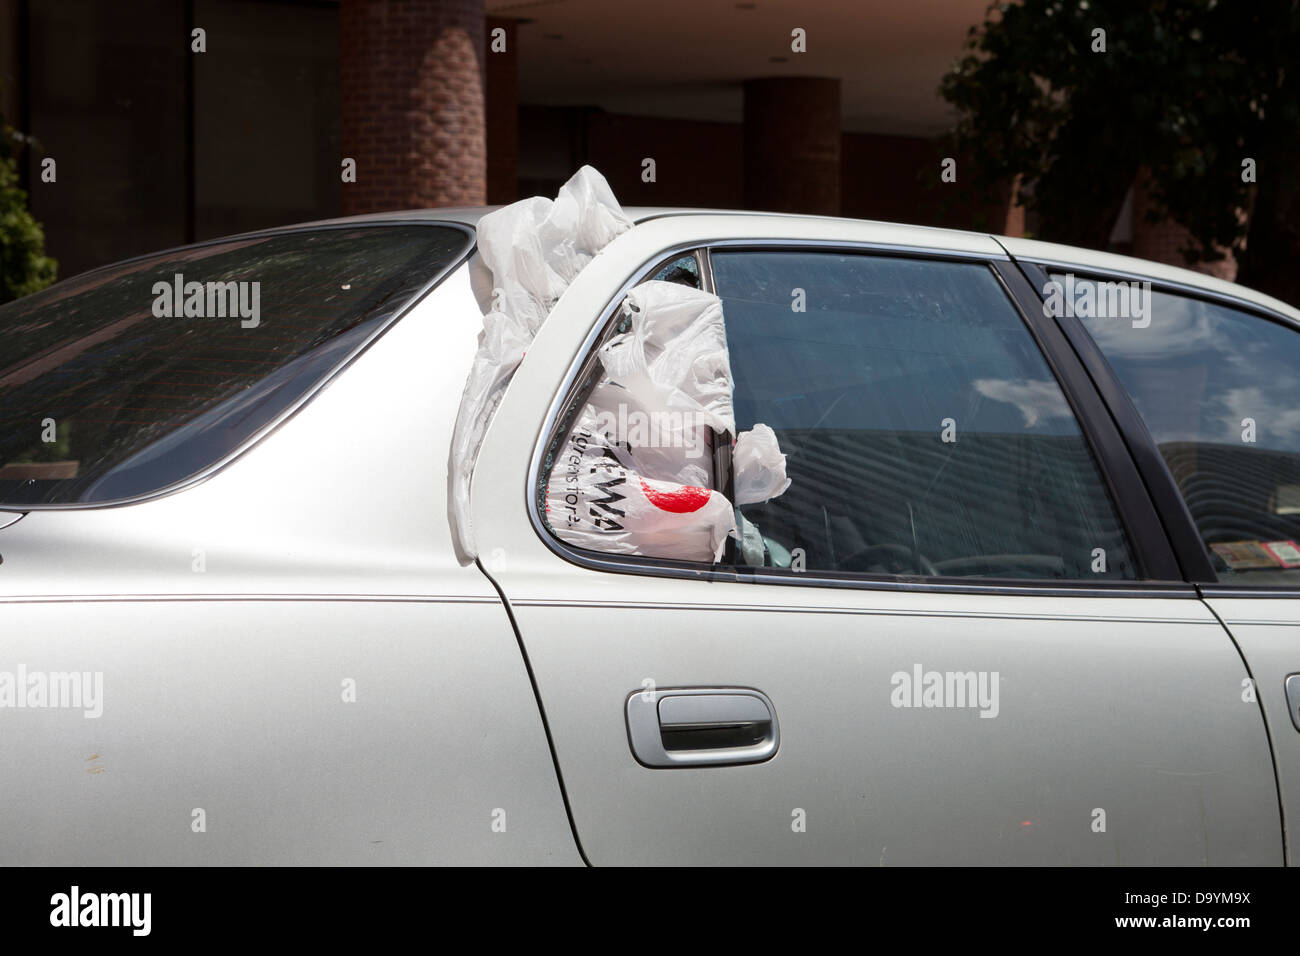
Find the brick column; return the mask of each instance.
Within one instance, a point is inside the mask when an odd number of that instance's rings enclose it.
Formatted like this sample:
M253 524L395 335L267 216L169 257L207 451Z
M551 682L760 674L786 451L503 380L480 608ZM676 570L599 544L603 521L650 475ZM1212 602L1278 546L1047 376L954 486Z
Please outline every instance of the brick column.
M507 204L517 200L518 118L518 78L516 38L516 21L508 18L487 17L486 64L486 147L487 163L486 200L488 204ZM506 49L500 52L492 49L492 32L495 28L505 30Z
M356 159L356 182L341 184L343 214L425 207L484 204L486 180L483 61L486 37L483 0L340 0L341 156Z
M811 214L840 215L841 162L840 85L839 78L781 77L746 80L744 84L744 205L750 209Z

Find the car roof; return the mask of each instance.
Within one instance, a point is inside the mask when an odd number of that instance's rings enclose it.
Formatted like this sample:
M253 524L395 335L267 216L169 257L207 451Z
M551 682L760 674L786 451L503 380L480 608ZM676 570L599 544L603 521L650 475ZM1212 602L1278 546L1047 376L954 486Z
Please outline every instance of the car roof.
M1194 270L1123 255L1024 238L997 236L997 241L1017 260L1078 267L1095 270L1122 278L1144 279L1191 287L1203 291L1241 299L1266 309L1280 313L1300 323L1300 309L1251 288Z
M623 208L623 212L636 223L667 217L696 216L722 216L742 218L773 217L795 220L852 222L869 222L884 227L896 227L902 229L926 228L938 233L976 235L987 235L982 233L936 227L923 227L878 221L826 216L754 210L740 210L704 207L631 206ZM502 209L503 205L476 206L421 208L371 213L296 224L293 228L365 222L451 221L475 227L479 220L489 213Z
M751 218L782 219L807 223L853 223L871 226L874 240L886 245L896 239L900 245L914 245L918 233L925 233L927 246L940 250L951 244L967 249L970 238L993 239L1013 258L1107 273L1122 278L1144 279L1240 299L1300 323L1300 309L1253 289L1194 270L1118 254L1024 238L937 227L835 217L744 210L659 206L632 206L623 209L636 224L673 217L705 216L730 218L739 223ZM301 223L285 229L367 222L455 222L474 229L482 217L504 206L494 205L412 209L374 213ZM250 235L280 230L258 230ZM966 242L953 242L962 236Z

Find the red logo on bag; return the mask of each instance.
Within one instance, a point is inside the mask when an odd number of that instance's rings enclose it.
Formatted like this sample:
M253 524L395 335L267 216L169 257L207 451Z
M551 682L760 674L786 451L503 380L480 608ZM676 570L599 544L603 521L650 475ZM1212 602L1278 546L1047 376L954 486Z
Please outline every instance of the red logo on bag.
M647 499L655 506L661 510L672 513L681 514L697 511L707 503L711 493L709 489L690 486L683 486L671 491L664 491L652 489L643 478L641 487Z

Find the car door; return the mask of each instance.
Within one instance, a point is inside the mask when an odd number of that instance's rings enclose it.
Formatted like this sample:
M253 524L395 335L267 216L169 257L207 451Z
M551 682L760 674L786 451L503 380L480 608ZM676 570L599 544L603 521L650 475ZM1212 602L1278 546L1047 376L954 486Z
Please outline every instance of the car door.
M1300 376L1300 314L1280 303L1252 302L1219 290L1148 282L1148 312L1137 324L1094 312L1065 319L1099 380L1108 381L1117 418L1127 423L1133 445L1146 447L1145 470L1149 485L1160 490L1167 525L1178 530L1184 560L1208 605L1231 634L1251 672L1239 695L1245 706L1262 708L1270 733L1284 815L1300 819L1300 589ZM1130 275L1089 273L1073 279L1075 284L1141 282ZM1047 281L1074 276L1069 265L1033 265Z
M1019 278L992 239L950 233L938 251L931 230L788 218L703 216L653 219L616 240L567 290L530 348L485 438L471 492L475 531L485 568L504 594L524 644L585 858L596 864L1240 864L1281 862L1280 823L1267 737L1258 709L1239 705L1245 667L1227 635L1182 576L1118 436L1057 330L1020 314L1008 290ZM629 289L689 251L724 305L738 429L771 425L787 457L790 490L739 513L764 539L759 562L696 563L578 551L553 536L536 501L589 366L584 364Z

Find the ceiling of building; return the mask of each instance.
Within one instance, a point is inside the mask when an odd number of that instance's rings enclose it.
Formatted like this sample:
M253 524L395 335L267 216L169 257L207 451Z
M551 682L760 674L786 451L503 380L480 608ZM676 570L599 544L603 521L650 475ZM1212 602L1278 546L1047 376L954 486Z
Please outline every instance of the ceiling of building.
M739 122L742 115L742 80L762 76L832 76L842 80L842 126L847 131L931 136L947 128L953 116L936 91L941 78L960 54L969 26L982 22L989 0L696 0L486 0L488 15L521 19L518 31L519 102L532 105L594 105L616 113ZM791 34L796 27L806 30L807 53L791 52Z

